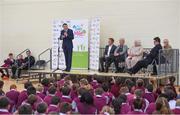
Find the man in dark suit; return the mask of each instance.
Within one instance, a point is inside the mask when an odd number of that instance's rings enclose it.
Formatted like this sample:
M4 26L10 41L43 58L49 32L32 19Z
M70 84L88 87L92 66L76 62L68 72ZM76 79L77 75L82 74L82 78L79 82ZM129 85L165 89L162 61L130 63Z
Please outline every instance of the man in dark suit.
M155 60L158 59L159 52L162 48L161 44L160 43L160 39L161 38L157 37L155 38L154 39L154 46L155 44L154 48L152 48L150 52L146 57L146 58L137 62L135 66L129 69L128 70L127 72L132 75L132 74L136 74L139 70L143 68L147 68L148 65L152 63L155 58ZM153 75L157 75L157 72L155 64L153 67Z
M63 30L61 32L60 39L63 40L62 48L64 52L65 58L66 68L67 69L63 70L69 72L71 70L72 60L73 45L73 41L72 41L74 38L73 30L69 29L67 24L65 22L63 25Z
M17 74L18 78L20 78L21 72L21 70L28 70L32 68L30 67L33 67L35 63L35 59L34 56L31 55L31 51L30 50L26 51L27 58L26 56L22 63L20 67L17 68ZM14 71L15 71L15 70L14 69Z
M112 62L113 62L114 56L114 52L116 48L116 46L114 44L114 39L113 38L109 38L108 43L108 44L105 48L104 56L100 58L100 63L101 69L100 67L100 72L108 72L108 69ZM104 61L105 63L105 70L104 67Z

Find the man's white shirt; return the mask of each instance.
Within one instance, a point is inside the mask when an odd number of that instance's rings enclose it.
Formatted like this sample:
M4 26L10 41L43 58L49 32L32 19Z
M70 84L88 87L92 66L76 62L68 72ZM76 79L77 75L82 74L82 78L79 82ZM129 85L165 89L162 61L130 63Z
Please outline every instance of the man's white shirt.
M111 44L108 49L107 57L108 56L110 56L110 53L112 46Z

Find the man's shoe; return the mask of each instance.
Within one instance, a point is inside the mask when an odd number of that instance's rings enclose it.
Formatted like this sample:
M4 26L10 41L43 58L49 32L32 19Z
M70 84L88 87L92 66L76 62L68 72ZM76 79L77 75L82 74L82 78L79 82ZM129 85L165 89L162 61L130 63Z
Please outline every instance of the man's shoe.
M66 70L66 72L70 72L70 70Z
M116 70L115 73L120 73L120 71L118 70Z
M103 68L102 71L100 68L99 72L104 72Z
M106 73L108 73L108 70L103 71Z
M125 68L123 67L119 69L120 74L121 73L124 73L125 72Z
M127 69L126 72L130 75L132 76L133 72L131 70Z
M65 72L66 70L67 72L67 69L63 69L65 70L61 70Z
M12 76L11 79L16 79L16 77L14 76Z
M158 74L156 73L151 73L151 76L156 76Z

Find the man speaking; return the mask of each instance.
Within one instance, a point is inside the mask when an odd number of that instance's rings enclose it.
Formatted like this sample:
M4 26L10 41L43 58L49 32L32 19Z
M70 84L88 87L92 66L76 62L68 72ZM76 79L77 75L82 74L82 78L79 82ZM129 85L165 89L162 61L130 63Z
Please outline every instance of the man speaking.
M63 40L62 48L65 56L66 69L64 71L70 72L72 63L72 57L73 47L73 43L72 41L74 38L73 30L69 29L67 24L65 22L63 25L63 30L61 32L60 39Z

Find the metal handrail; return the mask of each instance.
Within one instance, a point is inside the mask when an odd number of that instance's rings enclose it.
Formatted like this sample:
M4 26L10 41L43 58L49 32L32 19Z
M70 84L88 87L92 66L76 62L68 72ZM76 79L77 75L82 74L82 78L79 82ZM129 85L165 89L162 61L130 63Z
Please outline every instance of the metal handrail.
M52 58L52 48L49 48L45 50L38 55L38 60L41 60L41 56L47 52L49 51L50 53L50 59L46 61L46 63L47 65L50 61L50 70L52 67L52 60L51 62Z
M27 48L27 49L24 50L15 57L18 58L18 56L19 56L25 52L28 51L29 51L31 50Z
M41 59L41 55L42 55L48 51L51 51L52 48L49 48L45 50L38 55L38 59L40 60Z

